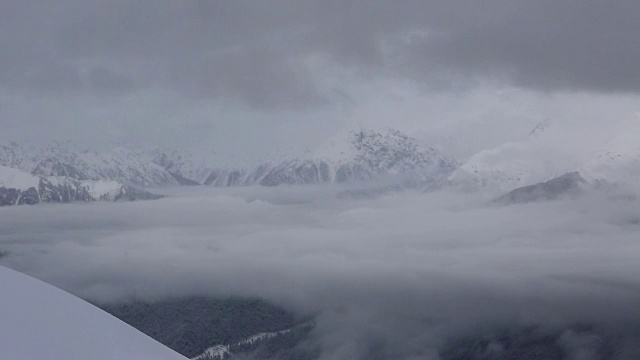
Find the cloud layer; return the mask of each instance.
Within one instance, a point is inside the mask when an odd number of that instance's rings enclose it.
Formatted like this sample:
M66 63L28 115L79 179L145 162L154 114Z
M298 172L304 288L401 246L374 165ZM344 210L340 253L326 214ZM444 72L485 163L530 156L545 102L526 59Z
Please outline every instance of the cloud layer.
M31 1L4 1L2 5L0 78L5 89L26 91L85 92L97 94L123 94L137 89L168 88L194 97L239 99L256 108L307 108L324 104L332 90L318 86L318 79L330 75L317 66L318 62L352 70L364 76L405 77L438 89L467 87L482 79L542 90L556 90L637 93L640 88L636 65L640 60L640 48L633 45L640 26L634 15L640 10L637 1L626 0L614 2L588 1L539 2L496 0L480 3L468 0L447 1L337 1L325 2L280 0L265 4L252 2L94 1L65 0L54 5Z
M3 264L45 280L81 296L103 300L135 298L156 298L194 294L260 296L302 314L317 314L317 325L311 340L322 348L324 358L365 358L372 350L388 359L435 358L449 342L463 337L490 338L492 333L535 326L539 331L558 332L558 344L587 354L594 338L616 348L615 359L627 359L638 354L632 339L639 334L640 269L637 260L640 217L637 201L630 198L609 199L605 194L588 194L578 199L507 207L486 206L484 200L445 193L421 194L407 193L366 200L336 199L332 188L280 189L185 190L166 199L151 202L81 205L47 206L0 210L0 249L10 254L0 260Z
M633 45L640 26L634 17L640 5L630 0L611 2L570 0L561 2L514 0L394 1L309 1L277 0L264 4L251 1L94 1L64 0L51 4L29 0L0 2L0 141L70 139L92 145L99 141L162 144L177 147L195 144L226 159L238 155L253 160L279 145L292 152L318 145L338 129L356 124L392 126L409 133L422 132L434 146L444 146L452 155L464 157L522 135L538 122L550 118L606 122L628 116L637 110L640 82L635 68L640 59L640 47Z

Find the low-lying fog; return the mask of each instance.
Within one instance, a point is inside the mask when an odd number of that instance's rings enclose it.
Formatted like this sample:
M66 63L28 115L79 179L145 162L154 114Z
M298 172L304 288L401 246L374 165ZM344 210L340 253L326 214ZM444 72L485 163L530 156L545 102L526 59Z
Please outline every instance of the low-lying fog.
M322 347L322 359L366 358L373 348L386 359L438 359L438 353L452 340L467 336L490 340L505 329L535 329L559 334L558 343L572 359L600 359L605 343L610 359L637 359L640 351L640 201L594 193L575 199L496 207L480 197L467 194L402 192L370 199L338 198L332 188L301 188L179 189L158 201L9 207L0 209L0 263L36 277L91 300L153 299L199 294L218 296L259 296L303 315L317 316L312 340ZM500 351L500 343L487 349Z

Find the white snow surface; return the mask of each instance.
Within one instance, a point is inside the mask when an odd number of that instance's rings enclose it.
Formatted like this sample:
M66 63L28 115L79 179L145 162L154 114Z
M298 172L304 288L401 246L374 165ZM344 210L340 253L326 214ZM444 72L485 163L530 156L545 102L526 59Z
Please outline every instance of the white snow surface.
M596 130L582 129L575 126L562 126L547 122L535 127L526 141L507 143L492 149L481 151L470 158L448 177L449 183L455 187L464 190L478 190L496 194L507 192L516 188L542 182L569 172L578 171L587 181L605 181L613 183L634 182L640 175L640 117L620 122L617 126L612 126L594 135Z
M32 175L26 172L13 168L5 166L0 166L0 187L10 188L14 188L20 190L26 190L32 187L37 189L40 181L40 177Z
M290 184L307 184L329 182L363 181L395 178L409 183L411 179L416 183L426 182L430 183L447 176L458 166L456 160L421 142L394 129L375 131L363 129L349 129L336 134L325 144L314 151L308 151L303 154L277 160L266 161L251 169L226 168L213 170L210 175L216 180L204 182L206 185L225 186L263 184L271 185Z
M100 180L102 181L82 181L81 186L85 188L93 199L100 200L114 201L118 196L127 191L124 185L116 181Z
M275 171L284 174L279 177L294 177L289 180L294 183L305 183L316 180L295 178L295 168L306 167L303 177L318 166L328 167L329 178L333 179L338 168L345 165L357 167L360 173L392 175L411 173L419 174L423 177L434 178L445 176L457 165L454 160L412 138L392 129L377 131L356 128L341 131L316 150L303 153L274 156L273 149L265 149L265 155L268 159L248 168L243 168L240 175L235 170L242 164L221 167L214 165L222 162L213 151L204 149L143 149L119 145L111 147L109 151L97 151L93 149L82 149L70 142L56 142L44 147L13 143L0 145L0 165L12 167L40 176L66 176L81 180L113 180L142 187L179 186L182 177L203 184L214 174L221 173L214 184L223 186L260 183L265 176Z
M323 159L333 163L339 163L348 161L354 157L356 152L353 141L354 141L354 134L361 131L366 131L363 129L355 128L357 129L346 130L342 130L328 139L326 143L314 151L309 151L309 157Z
M19 144L15 142L11 142L7 144L0 144L0 165L24 170L30 172L37 164L42 151L35 146L30 144Z
M54 176L44 177L33 175L21 170L4 166L0 166L0 187L10 188L24 191L34 187L41 197L44 195L40 193L40 182L42 181L55 187L65 187L69 189L74 189L74 193L84 189L95 201L114 201L122 195L126 194L129 189L126 185L116 181L110 180L100 180L96 181L88 180L80 181L72 178L61 176Z
M0 165L19 169L40 176L72 176L80 180L115 180L127 184L132 184L140 186L168 186L178 185L177 181L168 170L153 162L153 155L151 151L116 146L107 151L101 151L82 149L70 142L55 142L44 147L40 147L30 144L20 144L14 142L6 144L0 144ZM59 172L62 165L74 170L73 175Z
M182 356L94 306L74 296L52 286L28 276L0 266L0 284L2 284L2 296L0 296L0 358L6 360L49 359L84 360L186 360Z

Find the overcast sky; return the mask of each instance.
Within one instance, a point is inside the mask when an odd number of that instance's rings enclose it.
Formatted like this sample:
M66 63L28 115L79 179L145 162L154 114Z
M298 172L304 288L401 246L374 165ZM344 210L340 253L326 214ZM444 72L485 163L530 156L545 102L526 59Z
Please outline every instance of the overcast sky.
M421 136L462 159L476 151L525 135L531 126L545 119L587 121L597 125L627 117L638 110L640 86L639 1L552 0L346 1L273 0L269 1L65 0L50 2L23 0L0 0L0 141L70 139L91 143L98 140L167 144L207 144L224 155L229 148L249 154L264 153L265 148L312 146L344 126L393 126Z

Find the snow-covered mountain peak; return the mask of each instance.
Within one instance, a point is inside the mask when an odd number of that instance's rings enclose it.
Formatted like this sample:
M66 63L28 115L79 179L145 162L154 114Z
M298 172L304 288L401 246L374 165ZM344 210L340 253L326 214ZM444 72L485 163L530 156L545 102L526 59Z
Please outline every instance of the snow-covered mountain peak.
M453 159L397 130L389 129L378 131L360 127L342 131L334 136L318 149L294 156L273 157L247 169L240 164L222 167L212 165L221 162L212 151L150 149L140 149L119 144L106 151L80 149L70 142L53 143L42 149L26 150L16 144L0 148L0 165L15 167L41 177L63 176L79 180L111 180L142 187L149 187L204 184L208 185L225 186L258 184L265 185L322 183L332 182L365 181L382 177L404 177L415 183L426 182L448 175L458 165ZM267 155L273 151L264 151Z
M37 176L18 169L0 166L0 206L29 204L31 205L43 202L59 202L63 203L77 201L116 201L122 199L134 200L155 199L160 197L112 180L79 180L75 178L64 176Z
M567 131L571 128L563 128L556 125L550 126L550 121L544 121L534 128L527 139L519 142L509 142L493 148L481 151L472 156L455 171L448 179L450 184L465 190L480 190L490 193L503 193L521 187L533 184L559 176L568 172L576 170L585 157L583 144L579 143L568 137Z
M557 177L563 174L577 171L586 181L600 181L633 183L640 175L640 118L637 117L609 124L582 122L576 120L538 126L525 141L514 143L507 143L492 149L481 151L470 158L449 177L449 182L456 187L502 193L521 187L538 183Z
M162 167L172 174L203 184L215 166L216 154L212 149L198 149L197 151L190 149L171 149L167 150L159 148L154 148L149 153L152 162Z
M303 158L316 158L326 160L331 162L338 163L349 160L353 157L356 150L354 146L354 141L356 134L364 130L357 128L359 129L347 129L338 132L332 136L321 146L314 151L308 151L304 154Z
M458 165L453 159L432 148L425 146L415 139L397 130L376 131L359 128L361 129L342 131L332 137L315 152L308 152L300 156L286 158L280 161L267 161L249 170L235 169L216 169L204 184L219 186L247 185L256 184L272 186L283 184L291 185L325 183L342 183L354 181L365 181L384 178L405 184L410 183L414 185L429 183L446 176Z
M409 152L422 152L428 150L434 154L438 152L434 149L430 148L416 139L396 129L388 128L380 131L360 127L341 131L332 137L311 156L313 157L340 163L341 162L350 161L357 157L386 156L391 156L391 154L400 152L407 156Z

